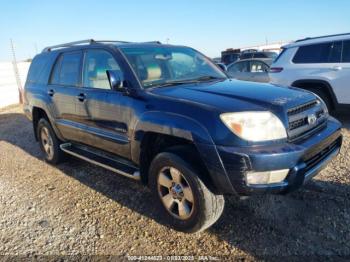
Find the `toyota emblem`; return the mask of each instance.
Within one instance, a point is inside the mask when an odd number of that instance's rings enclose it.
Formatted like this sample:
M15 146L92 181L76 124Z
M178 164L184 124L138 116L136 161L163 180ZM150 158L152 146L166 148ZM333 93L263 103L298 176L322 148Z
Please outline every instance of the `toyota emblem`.
M312 114L308 116L307 120L309 125L314 125L316 123L317 119L316 115L314 114Z

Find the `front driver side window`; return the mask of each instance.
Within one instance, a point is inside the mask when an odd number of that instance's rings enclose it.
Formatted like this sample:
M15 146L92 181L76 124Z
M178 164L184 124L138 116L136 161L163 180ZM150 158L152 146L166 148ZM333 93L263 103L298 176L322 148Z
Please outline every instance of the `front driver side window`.
M116 61L110 53L104 50L90 50L85 53L83 73L83 85L84 87L104 89L110 89L110 85L108 79L106 71L109 70L121 70L119 66Z

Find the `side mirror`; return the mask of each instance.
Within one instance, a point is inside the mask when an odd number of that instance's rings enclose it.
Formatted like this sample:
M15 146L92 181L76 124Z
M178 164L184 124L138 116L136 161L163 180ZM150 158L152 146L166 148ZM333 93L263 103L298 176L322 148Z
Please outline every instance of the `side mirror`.
M227 71L227 67L223 64L221 63L217 63L219 64L215 64L223 71L226 72Z
M123 90L123 77L120 71L116 70L108 70L106 71L107 75L110 85L111 89L114 90L119 91Z

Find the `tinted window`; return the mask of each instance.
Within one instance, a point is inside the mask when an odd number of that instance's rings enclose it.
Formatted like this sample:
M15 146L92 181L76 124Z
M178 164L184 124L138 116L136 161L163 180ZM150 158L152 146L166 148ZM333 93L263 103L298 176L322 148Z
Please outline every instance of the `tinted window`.
M343 44L342 62L344 62L349 63L350 61L350 41L344 41Z
M60 71L62 59L62 56L60 56L56 62L56 63L53 70L51 77L51 81L50 79L51 84L59 84L60 82Z
M29 82L36 83L40 82L40 78L41 74L46 67L48 63L48 56L44 55L39 55L34 58L32 62L28 73L27 80Z
M109 81L107 75L107 70L120 70L119 66L113 57L109 52L102 50L90 50L85 53L83 76L83 86L85 87L105 89L110 89Z
M61 55L61 56L56 63L51 80L51 83L54 84L64 85L71 86L77 86L79 82L81 54L80 52L78 53L68 53Z
M334 42L329 43L324 43L299 47L299 48L296 54L293 59L294 64L295 63L325 63L340 62L341 50L341 42Z
M328 62L333 63L339 63L341 59L342 47L342 43L341 41L339 42L334 42L330 48L330 52L328 60Z

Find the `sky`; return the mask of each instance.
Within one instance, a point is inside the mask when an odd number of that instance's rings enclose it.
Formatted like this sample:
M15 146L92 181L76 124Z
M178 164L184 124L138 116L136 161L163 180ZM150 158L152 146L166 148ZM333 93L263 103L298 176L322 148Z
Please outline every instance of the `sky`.
M151 41L155 40L194 47L210 57L220 56L220 51L231 47L236 48L280 41L289 41L311 36L350 32L350 1L346 0L228 0L138 0L104 0L47 0L43 1L35 0L5 0L0 2L0 61L8 61L12 59L9 39L13 39L18 60L31 58L46 46L84 39L139 41Z

